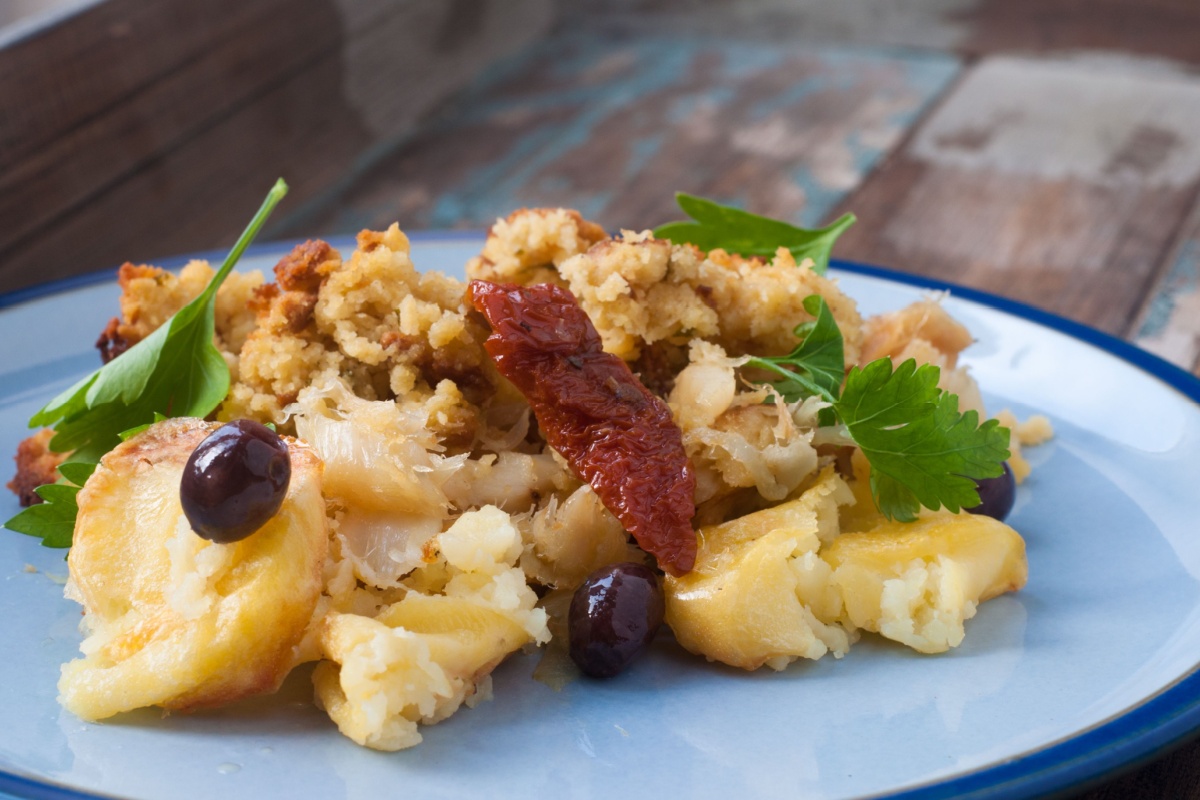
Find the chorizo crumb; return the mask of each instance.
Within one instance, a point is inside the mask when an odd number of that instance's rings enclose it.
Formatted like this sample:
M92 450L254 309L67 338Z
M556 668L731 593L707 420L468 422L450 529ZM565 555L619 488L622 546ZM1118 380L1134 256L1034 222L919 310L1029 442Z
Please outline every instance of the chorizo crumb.
M16 475L6 486L17 495L22 506L29 506L43 502L34 490L39 486L53 483L58 479L57 468L65 459L67 454L49 451L49 444L54 432L50 429L44 429L20 442L14 459L16 463Z
M114 316L106 326L95 343L95 347L99 350L102 362L106 364L127 350L132 344L120 334L121 324L120 318Z
M340 260L327 242L320 240L308 240L296 246L278 262L274 269L276 281L281 288L287 291L297 291L316 294L326 276L336 268Z

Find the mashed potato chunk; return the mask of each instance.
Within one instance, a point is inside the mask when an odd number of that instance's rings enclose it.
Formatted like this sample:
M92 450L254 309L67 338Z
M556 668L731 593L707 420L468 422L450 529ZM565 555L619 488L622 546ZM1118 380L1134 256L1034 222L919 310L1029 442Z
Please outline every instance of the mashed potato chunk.
M853 629L840 625L840 599L830 588L831 568L816 556L822 541L837 535L837 505L852 499L842 480L827 470L818 484L794 500L698 531L700 545L695 568L689 573L665 578L666 619L681 646L706 658L750 670L766 665L779 670L798 657L818 659L831 651L840 658L851 646Z
M700 531L700 553L695 571L681 577L666 576L667 619L682 647L713 660L749 670L765 665L779 670L798 657L817 659L829 652L841 657L864 629L926 653L942 652L962 642L965 620L973 617L980 602L1024 586L1027 573L1023 539L1006 524L984 516L944 513L931 514L913 523L881 522L867 532L840 533L837 508L854 503L854 495L841 479L828 470L819 482L796 499Z
M465 514L436 539L438 555L431 564L410 578L414 588L374 617L333 612L324 620L319 639L325 659L313 675L318 700L345 735L362 745L381 750L399 750L421 742L418 724L433 724L490 693L490 671L507 656L528 643L549 641L546 612L535 607L537 599L515 564L521 552L521 537L507 514L492 506Z
M1028 578L1024 541L1012 528L987 516L941 512L924 516L913 523L883 522L869 531L841 534L821 554L833 569L832 582L842 595L845 611L842 622L881 634L925 653L942 652L961 643L964 635L964 621L974 616L979 603L1003 593L1020 589Z

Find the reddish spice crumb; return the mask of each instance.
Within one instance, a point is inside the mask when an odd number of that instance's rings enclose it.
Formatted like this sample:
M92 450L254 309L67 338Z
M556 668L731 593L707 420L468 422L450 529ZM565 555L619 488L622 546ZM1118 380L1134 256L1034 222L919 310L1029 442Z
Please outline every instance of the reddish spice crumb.
M106 364L129 349L133 343L128 341L120 332L121 324L120 318L114 316L106 326L95 343L95 347L99 350L102 362Z
M284 290L316 294L331 268L328 264L333 255L332 248L323 240L309 240L297 245L276 264L274 271L278 285Z
M65 460L67 453L55 453L48 448L54 432L50 429L42 430L20 442L15 457L16 475L6 486L17 495L22 506L28 506L41 503L41 498L33 491L39 486L53 483L58 479L57 467Z
M524 394L549 444L561 454L647 553L653 554L662 568L678 576L694 566L698 542L690 521L694 514L694 475L683 448L682 435L665 403L645 389L621 359L603 351L599 333L568 290L549 284L526 287L473 281L468 289L471 302L486 317L494 332L484 343L500 372Z

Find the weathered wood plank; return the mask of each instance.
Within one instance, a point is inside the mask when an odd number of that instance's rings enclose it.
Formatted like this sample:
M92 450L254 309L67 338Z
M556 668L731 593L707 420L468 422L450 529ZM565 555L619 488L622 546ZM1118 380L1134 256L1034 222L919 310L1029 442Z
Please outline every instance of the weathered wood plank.
M56 222L52 233L29 240L2 255L3 279L11 288L119 264L126 260L141 262L175 253L225 246L236 237L278 175L286 176L293 190L288 199L309 197L337 178L372 139L349 108L339 102L342 72L337 56L331 56L296 74L285 84L184 145L167 157L155 160L79 209Z
M1200 376L1200 204L1197 204L1175 247L1164 262L1165 270L1149 294L1135 329L1133 342L1175 364L1192 370Z
M129 98L160 77L171 72L250 25L263 26L262 9L277 6L279 0L213 0L201 4L175 0L147 3L132 0L108 0L0 50L0 157L0 169L7 169L100 112Z
M336 5L328 0L258 0L249 6L257 12L224 39L211 42L200 54L160 77L146 76L148 84L125 99L97 113L0 173L0 254L27 237L40 234L59 216L104 193L110 186L229 115L317 58L342 52L344 84L341 92L376 140L394 136L429 107L472 76L478 66L522 41L520 37L481 42L480 31L499 27L475 16L476 28L465 26L453 6L425 1L399 4L377 0L354 0ZM551 10L540 2L526 2L516 8L528 21L548 23ZM167 0L155 6L169 19L183 0ZM471 14L486 14L489 5L469 2ZM429 43L423 46L412 40L419 36ZM436 60L437 70L426 69Z
M1190 0L937 0L739 0L714 3L709 0L595 0L581 5L569 24L585 24L592 30L635 34L648 30L665 30L692 35L744 36L769 41L835 43L930 48L970 55L1071 52L1092 50L1153 56L1200 65L1200 3Z
M148 84L127 98L92 115L0 172L0 252L47 228L57 217L104 193L108 187L230 114L232 109L256 97L318 56L335 52L341 43L341 24L336 12L325 0L260 0L242 9L253 11L242 27L229 31L225 39L210 42L203 52L162 76L147 76ZM158 4L164 19L173 16L173 7L189 3L171 0Z
M689 35L737 36L758 41L854 44L932 48L945 51L955 48L971 34L966 19L980 0L873 0L728 0L714 3L709 0L592 0L581 5L565 25L585 25L590 29L635 36L651 29Z
M968 36L958 45L966 51L976 53L1039 52L1094 50L1151 56L1200 65L1200 4L1192 0L1005 0L983 0L976 5L953 16L966 25Z
M679 216L672 195L677 189L740 202L761 212L813 223L864 177L959 70L957 59L946 56L773 45L688 38L639 37L619 38L571 34L553 38L474 84L460 100L326 207L295 223L291 231L348 232L397 220L410 227L479 227L521 206L570 205L612 229L624 226L650 226Z
M899 153L844 204L862 219L840 242L838 252L843 257L887 265L998 292L1123 335L1129 332L1147 285L1200 188L1200 79L1182 72L1140 67L1133 60L1079 59L1041 60L995 56L974 67Z
M493 60L515 51L549 27L553 9L545 0L447 4L432 0L398 4L377 0L337 0L335 17L316 15L314 23L355 32L356 38L337 44L245 102L231 105L222 117L203 124L112 181L103 192L53 218L42 230L0 253L0 289L9 289L130 260L147 260L177 252L211 248L232 241L275 178L284 175L293 187L280 219L371 163L370 151L403 134L440 99ZM163 102L187 103L177 88L164 94ZM463 28L459 15L465 9L474 15L475 25ZM333 0L310 0L334 8Z

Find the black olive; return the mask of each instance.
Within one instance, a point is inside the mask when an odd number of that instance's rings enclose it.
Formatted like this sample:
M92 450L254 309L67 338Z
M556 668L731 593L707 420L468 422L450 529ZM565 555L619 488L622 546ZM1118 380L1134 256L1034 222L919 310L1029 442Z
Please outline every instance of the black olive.
M1008 463L1003 461L1003 473L993 478L987 478L977 481L978 492L981 501L979 505L965 510L971 513L984 515L1003 521L1011 511L1015 502L1016 486L1014 475Z
M568 619L570 657L584 673L595 678L612 677L626 668L646 647L654 637L662 623L664 612L664 601L656 572L641 564L626 561L602 568L588 577L573 596Z
M220 543L236 542L254 533L279 511L285 497L291 474L291 464L287 446L275 432L261 424L250 420L237 420L220 427L201 442L192 453L185 467L180 488L180 497L184 512L194 531L203 538Z

